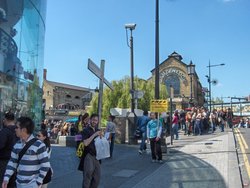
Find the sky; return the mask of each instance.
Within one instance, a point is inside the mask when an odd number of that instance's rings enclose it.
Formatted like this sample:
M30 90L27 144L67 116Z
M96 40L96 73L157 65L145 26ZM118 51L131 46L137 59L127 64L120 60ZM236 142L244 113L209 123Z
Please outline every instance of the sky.
M93 89L99 86L99 79L87 69L88 57L100 67L101 60L105 60L105 77L108 81L119 80L130 75L130 49L127 45L125 23L136 23L136 27L133 32L134 46L134 75L144 79L151 77L151 71L155 65L155 0L47 0L47 9L45 43L44 66L47 70L47 80L70 84ZM208 87L206 75L208 75L208 64L215 65L224 63L226 66L211 67L211 78L217 80L218 84L212 87L212 97L241 97L250 95L249 81L250 59L250 0L159 0L159 45L160 63L167 59L169 55L175 51L183 57L183 62L187 64L192 60L194 64L201 83L203 87Z

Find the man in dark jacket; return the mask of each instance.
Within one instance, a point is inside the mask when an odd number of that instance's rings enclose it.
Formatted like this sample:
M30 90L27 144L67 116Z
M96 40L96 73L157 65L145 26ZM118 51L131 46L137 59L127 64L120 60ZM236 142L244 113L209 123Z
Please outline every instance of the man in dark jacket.
M7 111L4 116L3 124L3 128L0 132L0 185L2 185L3 179L7 164L11 156L11 152L13 147L17 140L17 137L15 133L15 118L13 113L9 111ZM13 179L11 179L8 185L8 188L11 188L15 186L15 180Z
M96 150L94 140L96 137L101 135L101 131L97 128L98 126L99 121L98 114L92 114L90 118L90 125L83 130L82 135L83 142L85 147L84 148L84 156L82 159L84 164L83 167L83 186L81 187L88 188L97 188L99 184L101 175L101 170L100 163L96 158Z

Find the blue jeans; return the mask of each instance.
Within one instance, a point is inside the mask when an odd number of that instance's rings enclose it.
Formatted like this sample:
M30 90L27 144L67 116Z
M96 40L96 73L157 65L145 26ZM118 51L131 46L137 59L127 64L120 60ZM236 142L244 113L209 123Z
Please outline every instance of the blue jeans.
M221 131L224 132L224 124L219 125L221 126Z
M176 137L177 140L179 138L178 133L178 126L179 128L178 124L173 124L172 127L172 137L175 133Z
M111 137L110 148L110 157L112 157L114 147L115 137L115 133L110 133Z
M201 134L201 123L200 119L198 119L195 121L194 130L194 134L196 135L198 134L196 133Z
M140 149L141 151L146 149L146 143L145 142L147 138L146 131L144 131L143 133L142 131L142 136L140 145Z

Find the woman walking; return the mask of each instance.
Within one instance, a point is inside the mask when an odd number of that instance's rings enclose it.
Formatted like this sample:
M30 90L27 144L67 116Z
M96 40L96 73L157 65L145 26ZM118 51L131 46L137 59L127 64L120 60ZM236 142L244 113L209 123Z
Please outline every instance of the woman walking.
M162 127L162 122L157 119L157 115L155 112L151 112L150 115L151 120L148 122L147 127L147 132L148 144L150 140L151 153L152 157L152 161L153 163L156 162L156 158L157 159L159 163L163 163L162 158L161 142L160 137L161 139Z
M39 131L37 135L37 138L42 141L45 145L47 150L48 156L49 160L50 159L51 153L51 145L50 140L48 136L48 134L46 130L43 129ZM43 181L44 184L40 187L43 188L47 188L48 184L51 180L52 173L52 169L50 169L45 177Z

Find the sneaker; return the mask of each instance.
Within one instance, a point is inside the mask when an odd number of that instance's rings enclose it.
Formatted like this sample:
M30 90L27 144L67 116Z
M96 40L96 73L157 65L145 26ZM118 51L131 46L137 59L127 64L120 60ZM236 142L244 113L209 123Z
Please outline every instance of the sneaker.
M158 161L161 165L163 162L162 160L158 160Z
M140 155L142 154L142 150L140 150L138 151Z
M153 159L152 160L151 162L154 163L157 161Z

